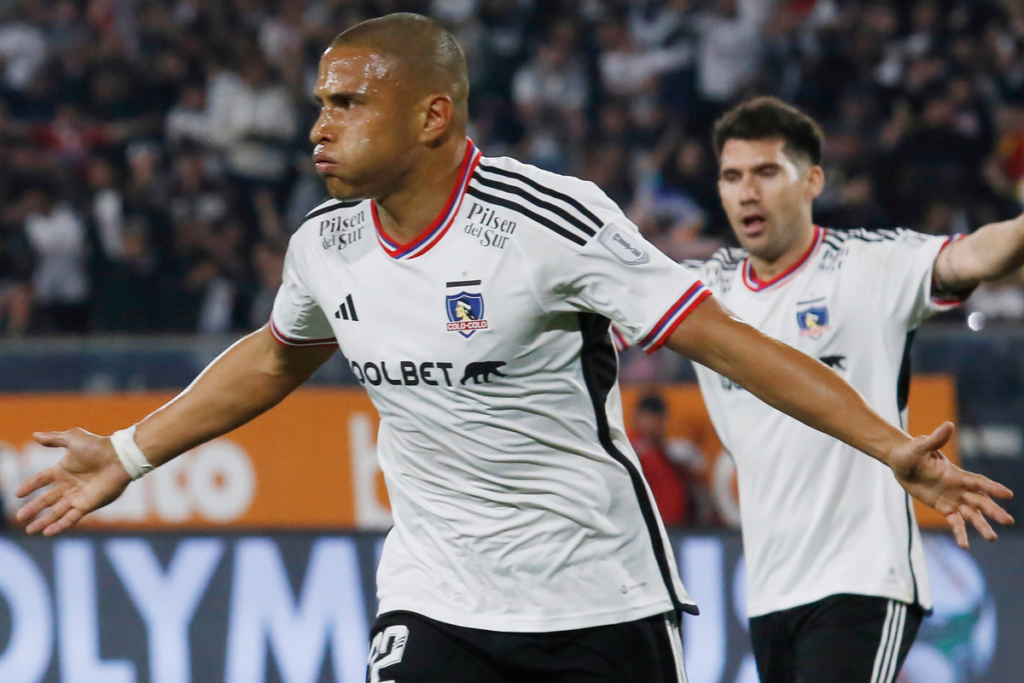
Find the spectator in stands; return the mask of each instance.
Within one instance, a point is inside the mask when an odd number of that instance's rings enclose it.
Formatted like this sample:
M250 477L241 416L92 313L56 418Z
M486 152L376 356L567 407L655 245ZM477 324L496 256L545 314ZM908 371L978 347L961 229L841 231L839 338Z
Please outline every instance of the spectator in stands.
M168 112L165 122L165 138L168 145L172 150L179 150L182 145L189 144L196 146L208 145L212 143L214 136L206 100L206 86L202 83L194 82L184 85L179 100Z
M286 248L283 245L271 242L263 241L256 244L253 250L253 266L257 276L257 289L252 299L249 314L249 327L254 329L266 324L270 317L277 291L281 283Z
M38 324L41 329L59 332L85 333L88 328L88 305L89 283L87 272L86 227L81 217L69 203L58 201L54 191L46 185L39 185L28 190L24 197L25 212L24 229L26 238L37 262L32 277L33 299L38 305Z
M0 25L0 56L4 63L4 82L6 86L16 91L24 90L31 82L37 70L44 62L47 56L47 42L44 30L48 17L42 3L30 2L20 2L15 8L16 15Z
M744 88L753 83L757 73L763 48L761 30L771 13L776 0L714 0L709 7L698 15L695 20L696 31L700 37L697 78L699 95L707 105L706 113L717 113L742 94Z
M319 54L338 30L384 11L427 11L454 29L470 59L472 136L488 155L513 154L550 169L592 179L681 258L718 236L720 209L705 176L707 132L717 113L751 92L781 95L818 117L828 132L828 184L819 209L835 225L900 224L932 230L952 230L1011 217L1024 202L1024 114L1024 4L1016 0L918 0L896 3L873 0L387 0L277 0L266 2L12 0L0 6L0 195L19 207L21 189L46 179L72 193L65 205L87 224L84 253L94 253L92 298L114 296L102 280L115 223L131 228L140 259L133 259L132 273L149 272L165 313L147 323L158 329L196 329L210 275L210 250L189 236L198 213L222 216L198 232L214 236L227 214L242 220L238 259L251 271L256 243L279 241L318 200L305 134L317 114L309 96ZM24 271L39 266L19 255L24 232L21 220L0 242L0 257L20 263L17 277L4 273L0 313L10 330L23 329ZM252 272L230 267L239 309L257 286ZM96 301L91 328L113 329Z
M276 194L283 191L290 168L288 146L298 135L297 112L289 92L266 62L258 55L246 55L237 71L223 69L210 80L208 95L210 126L214 141L223 154L227 171L241 186L252 189L269 188Z
M4 216L4 220L0 224L0 334L11 336L20 336L26 333L29 325L32 302L31 280L33 267L32 257L27 241L16 216ZM13 212L20 213L20 207Z
M668 526L689 526L707 519L706 506L702 502L708 500L703 479L705 467L703 457L691 443L666 439L667 420L665 403L659 394L648 394L641 399L634 414L629 438L640 460L642 468L663 519Z
M589 84L583 63L572 53L572 44L563 38L543 43L533 59L518 70L513 80L512 93L518 115L531 139L526 146L524 158L551 171L567 170L571 147L583 139L585 132L585 108L589 98Z
M630 214L641 230L661 251L678 260L690 258L706 258L727 243L731 243L730 231L718 206L715 168L710 162L710 153L699 139L689 138L671 150L659 168L640 182L636 198Z

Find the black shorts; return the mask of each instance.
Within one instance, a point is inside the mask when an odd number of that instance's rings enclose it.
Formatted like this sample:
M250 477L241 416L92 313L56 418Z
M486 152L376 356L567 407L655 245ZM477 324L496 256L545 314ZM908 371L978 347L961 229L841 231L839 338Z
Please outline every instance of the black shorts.
M567 631L536 633L499 632L453 626L409 612L391 612L379 616L372 630L366 683L649 683L686 683L682 657L682 646L676 617L672 614L654 616L626 623Z
M894 683L921 624L924 611L918 606L878 597L841 594L809 604L750 619L750 635L761 683Z

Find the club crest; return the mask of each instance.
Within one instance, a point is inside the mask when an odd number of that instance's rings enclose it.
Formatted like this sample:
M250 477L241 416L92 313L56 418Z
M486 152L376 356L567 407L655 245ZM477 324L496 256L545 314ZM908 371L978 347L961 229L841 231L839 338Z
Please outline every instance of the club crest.
M482 294L462 292L460 293L446 296L446 310L448 318L447 331L452 332L458 332L467 338L473 335L476 331L488 328L488 323L484 316L484 302Z
M831 331L829 310L826 304L823 302L808 302L807 307L798 309L797 314L797 321L800 331L800 336L808 336L815 339L820 337L827 332Z

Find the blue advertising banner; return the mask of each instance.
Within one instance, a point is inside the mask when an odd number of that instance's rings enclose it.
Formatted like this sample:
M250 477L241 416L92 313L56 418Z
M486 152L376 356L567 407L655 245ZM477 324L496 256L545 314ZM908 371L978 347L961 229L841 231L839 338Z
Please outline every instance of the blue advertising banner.
M374 572L382 537L376 534L234 536L230 535L75 535L53 541L19 536L0 537L0 680L4 683L263 683L363 683L369 631L375 612ZM976 543L969 553L961 550L945 535L927 535L925 541L936 604L934 614L925 621L900 680L909 683L1020 682L1020 653L1024 651L1024 591L1021 587L1024 537L1010 534L995 544ZM683 634L687 670L692 683L754 683L758 680L748 645L744 612L745 581L740 540L736 534L674 534L673 539L685 583L702 608L700 617L685 617Z

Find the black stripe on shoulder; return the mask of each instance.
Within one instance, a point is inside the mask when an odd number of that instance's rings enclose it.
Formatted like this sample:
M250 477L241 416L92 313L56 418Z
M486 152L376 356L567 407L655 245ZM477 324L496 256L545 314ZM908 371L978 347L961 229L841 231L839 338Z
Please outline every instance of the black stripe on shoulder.
M482 162L478 166L477 170L500 175L517 180L542 193L565 202L571 205L594 224L596 230L600 230L605 225L594 214L575 198L550 188L544 186L521 174L497 167L488 165Z
M548 228L578 245L583 246L588 242L578 235L569 231L546 218L516 203L481 191L472 185L467 188L467 194L487 202L515 211Z
M823 239L825 244L830 247L837 250L841 249L846 239L841 238L837 235L829 231Z
M552 212L571 224L589 237L596 235L596 231L560 207L544 200L516 186L488 179L478 174L472 179L489 188L516 195L536 206Z
M353 201L344 201L311 211L305 216L303 220L308 220L333 211L343 209L355 207L365 200L355 200Z
M841 231L836 231L836 235L841 234L846 238L866 242L877 242L894 241L907 231L903 229L878 229L857 228Z
M737 269L746 257L746 253L743 250L730 248L717 251L709 258L709 261L716 261L724 270Z

